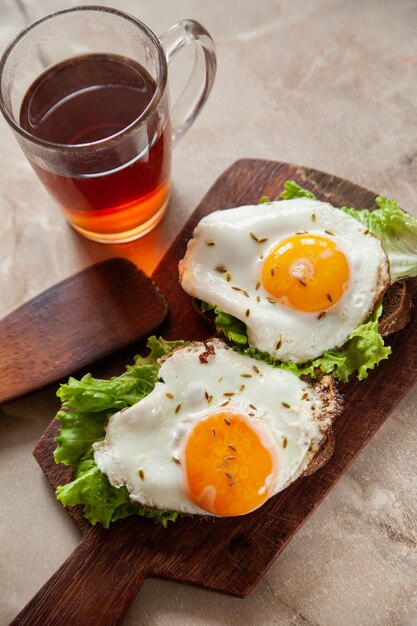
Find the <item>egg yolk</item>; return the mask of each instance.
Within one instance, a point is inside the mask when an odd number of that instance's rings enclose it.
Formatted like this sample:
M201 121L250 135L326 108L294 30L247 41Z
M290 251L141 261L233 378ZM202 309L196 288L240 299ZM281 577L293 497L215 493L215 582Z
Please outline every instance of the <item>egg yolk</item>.
M299 311L308 312L324 311L336 304L348 287L349 275L349 265L343 252L338 249L336 243L331 239L314 234L307 233L292 236L281 241L264 260L261 279L264 287L277 301L284 305Z
M199 421L192 430L187 440L185 452L185 462L189 496L195 504L212 514L220 516L236 516L248 513L262 505L269 498L274 463L270 452L263 444L246 417L232 412L219 412Z

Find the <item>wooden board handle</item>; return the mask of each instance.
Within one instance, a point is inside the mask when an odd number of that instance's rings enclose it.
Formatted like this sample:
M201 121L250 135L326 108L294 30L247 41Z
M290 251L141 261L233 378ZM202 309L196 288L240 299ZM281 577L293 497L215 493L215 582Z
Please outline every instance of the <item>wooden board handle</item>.
M9 626L87 626L91 625L110 626L120 624L136 595L143 581L144 571L138 549L138 541L126 545L126 538L118 531L116 526L116 533L112 530L100 532L87 532L83 540L71 555L14 619ZM124 558L119 558L122 550Z

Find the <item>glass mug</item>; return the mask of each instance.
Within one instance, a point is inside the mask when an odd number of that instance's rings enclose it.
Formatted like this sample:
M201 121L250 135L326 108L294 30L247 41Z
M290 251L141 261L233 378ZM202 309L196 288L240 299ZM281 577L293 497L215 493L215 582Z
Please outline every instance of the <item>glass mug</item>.
M209 95L216 73L216 58L213 40L203 26L192 20L182 20L158 39L148 27L131 15L103 6L83 6L61 10L41 18L22 31L7 48L0 62L0 108L32 167L50 194L62 208L70 224L85 237L104 243L119 243L133 240L149 232L162 218L167 208L169 196L172 147L193 123ZM168 86L168 65L185 44L196 43L195 61L188 82L171 111Z

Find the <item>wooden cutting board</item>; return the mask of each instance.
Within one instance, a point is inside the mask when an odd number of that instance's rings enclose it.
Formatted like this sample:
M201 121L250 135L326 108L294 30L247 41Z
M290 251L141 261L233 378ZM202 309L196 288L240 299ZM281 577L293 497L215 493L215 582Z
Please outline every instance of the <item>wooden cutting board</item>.
M328 493L417 379L417 321L415 315L408 328L389 339L394 354L362 383L353 382L343 389L346 399L343 413L335 423L336 449L333 457L326 466L310 477L301 479L251 514L237 518L205 520L194 518L184 518L164 529L140 518L129 518L118 522L108 531L88 525L78 507L68 511L82 531L82 540L78 548L15 619L13 624L41 625L58 624L76 626L120 624L145 576L159 577L191 584L241 597L245 597L300 527ZM342 179L314 170L282 163L257 160L240 160L231 167L214 183L152 276L166 297L171 311L161 332L166 338L203 339L211 333L194 309L189 298L178 285L177 265L196 224L201 217L217 209L257 202L262 195L278 198L285 180L294 179L314 192L317 196L338 206L351 205L355 207L372 208L375 194ZM59 424L53 420L33 453L53 488L70 479L70 471L53 463L52 453ZM410 281L410 290L415 301L417 294L417 281ZM108 375L120 369L119 363L109 366Z

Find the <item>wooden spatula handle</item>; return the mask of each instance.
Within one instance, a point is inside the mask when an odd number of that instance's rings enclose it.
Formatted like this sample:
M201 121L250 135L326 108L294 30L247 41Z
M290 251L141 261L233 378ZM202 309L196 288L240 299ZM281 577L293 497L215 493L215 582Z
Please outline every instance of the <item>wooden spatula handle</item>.
M90 626L112 626L121 623L143 581L144 573L138 548L138 541L126 546L126 538L120 533L111 530L100 534L88 532L79 546L15 618L9 626Z
M150 335L163 321L167 314L167 305L164 297L151 280L131 262L122 258L113 258L92 266L52 287L25 304L0 321L0 404L57 381L103 357L108 355Z

